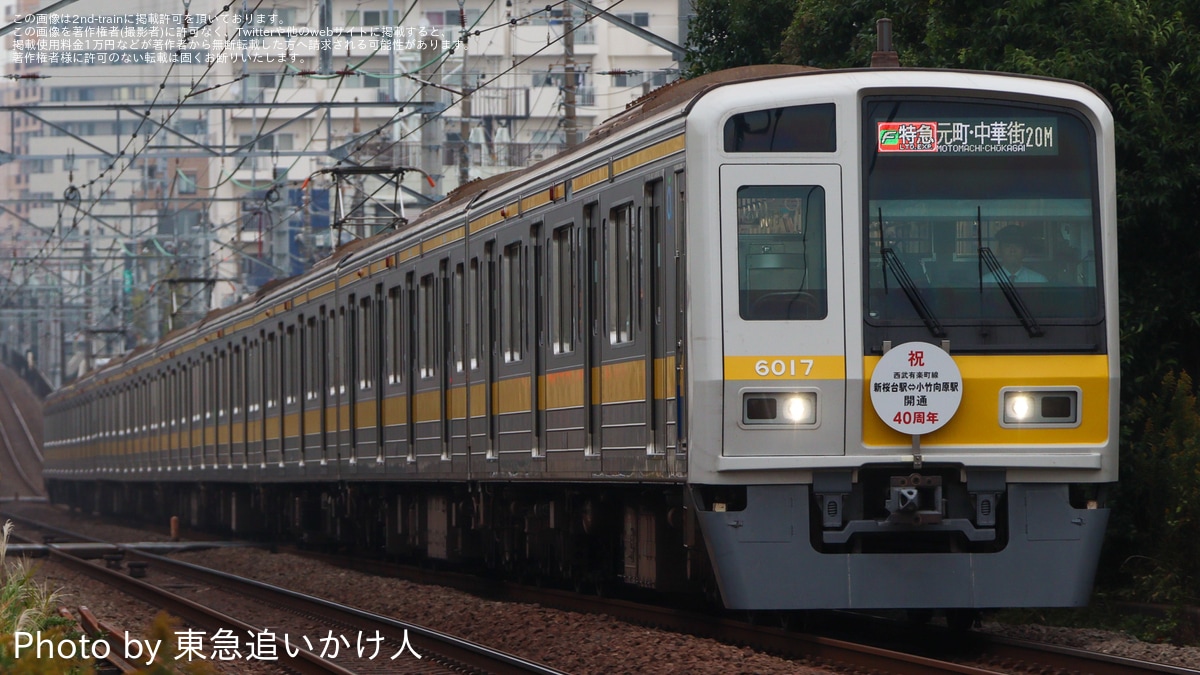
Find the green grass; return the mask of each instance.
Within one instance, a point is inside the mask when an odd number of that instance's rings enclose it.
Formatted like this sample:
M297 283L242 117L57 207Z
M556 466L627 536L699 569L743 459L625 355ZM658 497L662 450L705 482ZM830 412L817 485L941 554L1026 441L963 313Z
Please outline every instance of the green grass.
M1200 635L1193 621L1189 620L1184 608L1158 605L1152 606L1121 601L1098 594L1087 608L1040 609L1016 609L1004 610L991 615L988 619L1007 624L1037 624L1075 628L1093 628L1119 632L1146 642L1196 646L1200 646Z
M39 658L33 650L23 649L18 660L16 646L17 632L36 634L55 643L65 640L77 639L78 633L74 632L74 622L59 615L56 610L63 595L34 580L34 568L26 558L9 559L7 554L9 538L13 528L12 522L8 520L0 531L0 672L16 675L48 675L55 674L86 675L93 672L91 664L80 658L67 659L44 654Z

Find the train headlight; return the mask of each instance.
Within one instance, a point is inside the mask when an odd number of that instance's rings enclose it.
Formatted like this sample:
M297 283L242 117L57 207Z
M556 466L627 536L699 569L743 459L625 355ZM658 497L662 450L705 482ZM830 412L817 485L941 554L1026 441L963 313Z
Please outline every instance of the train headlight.
M1025 393L1013 392L1005 397L1005 421L1010 423L1017 422L1025 422L1029 420L1034 410L1035 401L1031 395Z
M812 391L768 392L757 391L743 393L743 411L742 422L747 425L810 426L817 424L817 393Z
M815 422L815 394L809 393L797 393L786 398L784 402L784 418L794 424L811 424Z
M1074 387L1057 387L1053 388L1026 389L1006 388L1001 391L1001 427L1041 426L1074 427L1080 424L1080 402L1081 391Z

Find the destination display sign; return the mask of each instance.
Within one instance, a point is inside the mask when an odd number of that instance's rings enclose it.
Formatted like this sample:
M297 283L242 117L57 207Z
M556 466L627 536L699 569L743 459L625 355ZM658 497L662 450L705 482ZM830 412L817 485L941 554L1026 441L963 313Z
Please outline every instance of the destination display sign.
M1059 139L1056 118L1026 118L1020 119L925 120L877 122L878 153L935 153L941 155L1058 155Z

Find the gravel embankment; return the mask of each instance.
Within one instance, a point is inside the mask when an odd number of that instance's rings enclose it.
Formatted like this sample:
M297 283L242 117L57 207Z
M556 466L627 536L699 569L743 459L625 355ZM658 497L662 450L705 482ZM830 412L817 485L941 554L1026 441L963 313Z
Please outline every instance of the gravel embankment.
M726 675L730 673L825 673L830 671L739 647L656 629L627 624L610 618L482 599L452 589L366 575L284 553L268 554L258 549L216 549L179 554L177 558L327 598L499 648L575 675L648 672ZM1200 648L1145 643L1116 632L1031 625L1013 626L988 622L985 631L1192 668L1200 664ZM150 610L136 601L118 597L96 582L65 574L48 565L42 568L52 587L60 587L74 595L66 604L91 606L98 615L121 625L142 628ZM125 541L164 540L163 536L104 525L69 515L61 510L41 507L35 517L47 520L49 510L64 527ZM242 661L224 672L273 673L276 669Z

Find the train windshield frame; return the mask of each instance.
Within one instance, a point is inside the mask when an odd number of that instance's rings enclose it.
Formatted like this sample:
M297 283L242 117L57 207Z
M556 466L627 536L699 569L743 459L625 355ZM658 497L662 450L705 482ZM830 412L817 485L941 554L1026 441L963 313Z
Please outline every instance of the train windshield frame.
M862 105L864 316L867 349L878 348L883 341L950 339L958 350L1061 350L1099 352L1104 349L1104 307L1096 130L1081 114L1066 108L986 99L878 96L865 98Z

